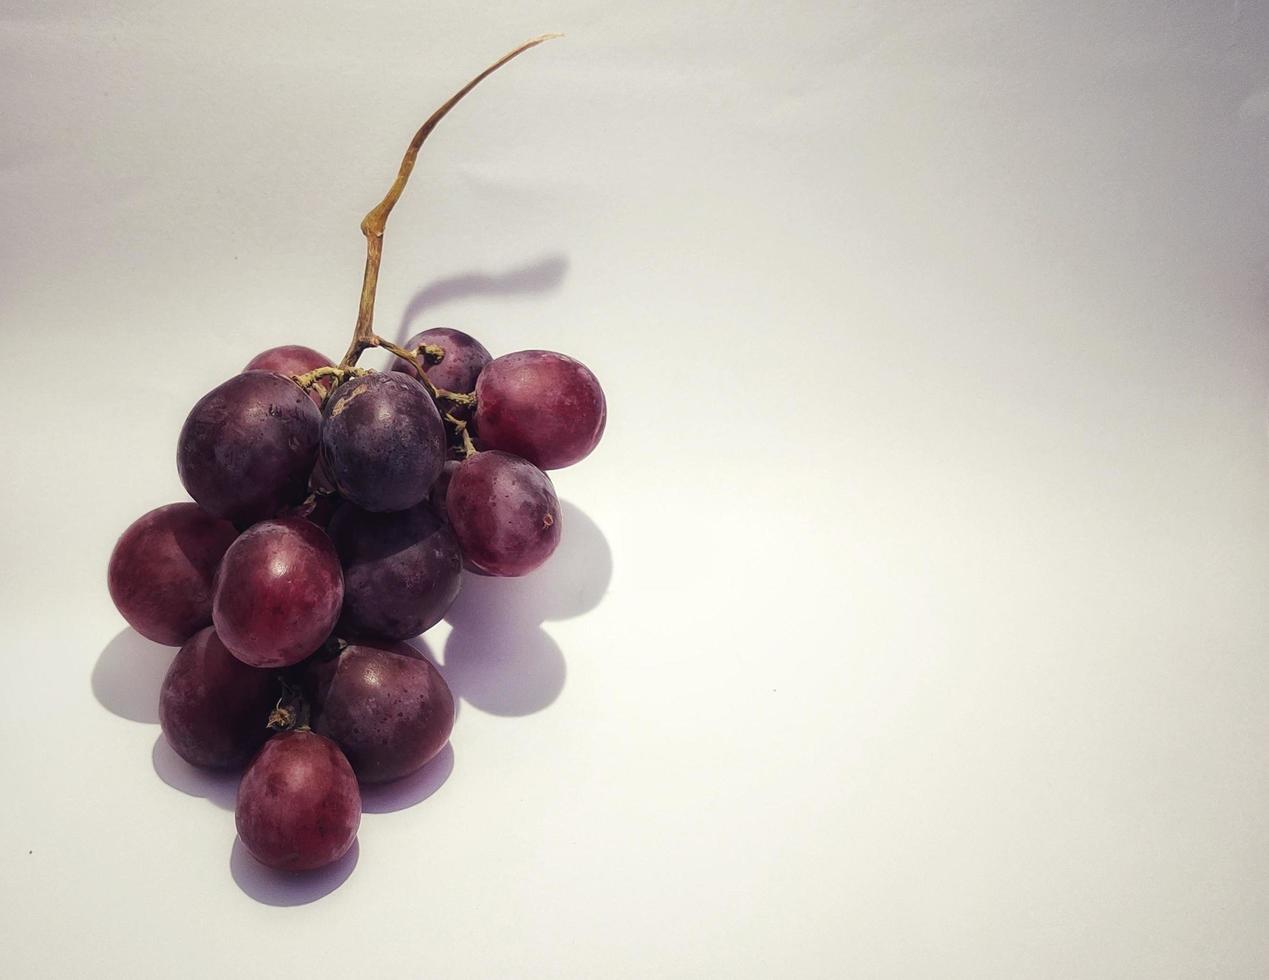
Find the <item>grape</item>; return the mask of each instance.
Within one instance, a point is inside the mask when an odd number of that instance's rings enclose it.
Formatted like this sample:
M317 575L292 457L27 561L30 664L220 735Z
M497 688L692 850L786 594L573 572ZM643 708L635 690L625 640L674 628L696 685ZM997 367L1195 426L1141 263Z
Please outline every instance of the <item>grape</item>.
M177 462L181 481L194 500L211 514L245 525L269 516L305 497L308 478L316 459L320 435L320 414L314 404L296 384L278 375L253 370L231 378L203 397L192 409L179 435Z
M459 393L472 393L475 389L478 375L492 357L488 350L477 340L464 332L448 328L433 328L414 335L404 346L410 350L426 344L442 347L445 356L440 362L426 368L428 379L438 388ZM418 376L415 367L407 361L397 358L392 369L414 377ZM456 405L450 407L450 413L460 418L469 417L471 407Z
M108 561L108 588L115 605L128 624L145 638L177 647L210 623L215 572L226 550L238 535L231 523L211 516L191 502L164 505L143 515L121 535Z
M454 701L448 686L436 667L405 644L356 644L348 645L331 666L327 665L317 686L314 730L334 740L342 749L362 783L376 783L397 779L419 769L445 747L454 723Z
M443 465L442 471L433 485L429 495L429 500L433 508L441 519L445 522L449 522L447 506L447 498L448 488L454 473L461 464L455 460L447 460Z
M341 635L397 640L414 637L438 623L457 595L461 582L462 560L453 531L441 521L426 501L407 510L391 513L373 513L346 504L330 524L330 534L340 558L344 577L344 603L338 626Z
M268 738L267 722L278 695L274 674L242 663L227 650L211 626L196 633L178 652L163 681L160 697L159 718L165 736L176 753L193 765L215 768L241 767Z
M226 552L219 571L213 605L213 620L222 643L238 658L253 667L280 667L296 663L312 653L329 635L337 619L343 598L343 581L335 548L322 530L303 518L289 517L259 522L241 535Z
M361 800L355 774L344 755L332 741L311 731L288 731L271 738L254 758L243 777L238 790L235 818L238 833L247 850L261 863L280 870L297 871L318 868L342 858L354 842L361 818Z
M244 368L243 372L258 370L280 374L288 377L302 375L321 367L333 366L332 362L324 355L314 349L300 345L286 345L266 350L252 358ZM323 398L331 383L331 378L322 378L309 391L309 396L320 410Z
M380 512L403 510L425 499L444 462L446 446L445 430L433 400L419 381L396 372L366 374L340 385L326 403L321 435L324 468L342 495L365 510Z
M580 461L596 447L606 425L606 401L598 380L582 363L561 354L536 349L505 355L490 362L480 374L476 387L475 427L483 446L519 455L542 469L558 469Z
M484 451L467 458L454 473L447 494L448 514L465 559L478 570L495 576L519 576L537 568L552 554L558 543L561 530L559 502L549 477L542 471L522 458L501 451Z

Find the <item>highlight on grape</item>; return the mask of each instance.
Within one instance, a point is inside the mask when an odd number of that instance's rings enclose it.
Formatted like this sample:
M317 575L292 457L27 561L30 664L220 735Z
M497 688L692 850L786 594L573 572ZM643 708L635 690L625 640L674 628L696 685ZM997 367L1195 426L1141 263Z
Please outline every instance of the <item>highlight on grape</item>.
M521 576L547 562L564 532L558 499L547 471L578 463L597 446L606 425L606 398L595 375L578 360L546 350L526 350L494 357L480 341L458 330L433 327L399 346L373 332L373 312L386 220L410 177L418 152L438 122L480 81L519 54L557 35L545 35L521 45L476 76L428 119L411 140L391 190L363 221L367 258L356 327L346 354L337 363L309 347L291 344L264 351L194 404L178 437L177 469L191 500L156 508L124 530L109 559L108 588L118 611L139 634L179 649L160 690L160 724L170 746L193 766L241 772L235 824L246 849L264 865L293 872L321 867L341 858L355 842L361 815L360 785L391 781L414 773L446 747L454 722L454 699L439 669L404 642L439 623L461 588L463 568L489 576ZM361 353L377 346L396 356L390 371L358 368Z

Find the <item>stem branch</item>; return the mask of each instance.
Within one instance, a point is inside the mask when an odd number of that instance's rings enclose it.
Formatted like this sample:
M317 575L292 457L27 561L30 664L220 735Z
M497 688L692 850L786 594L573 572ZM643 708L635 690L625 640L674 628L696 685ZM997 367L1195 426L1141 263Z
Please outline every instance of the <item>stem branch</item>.
M530 48L560 35L548 34L531 39L502 57L472 79L432 114L417 132L407 148L396 178L382 201L366 215L361 224L361 230L367 241L367 255L356 327L348 349L340 363L341 368L351 367L368 346L383 346L382 341L376 344L373 329L373 310L382 252L382 240L387 218L401 195L412 171L421 146L436 126L454 106L485 78L502 66Z

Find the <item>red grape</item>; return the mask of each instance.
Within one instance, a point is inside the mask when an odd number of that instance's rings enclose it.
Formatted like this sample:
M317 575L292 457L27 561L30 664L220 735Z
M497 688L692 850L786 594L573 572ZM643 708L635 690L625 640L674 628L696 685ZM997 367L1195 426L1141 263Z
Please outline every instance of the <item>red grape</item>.
M243 372L256 370L271 372L289 377L305 374L321 367L333 366L332 362L324 355L314 349L300 345L286 345L268 349L253 357L244 368ZM331 383L331 378L323 378L308 392L317 407L321 407L324 393L328 390Z
M213 604L213 620L221 641L237 658L254 667L277 667L290 665L307 657L328 637L338 617L343 597L343 582L336 551L325 533L307 520L291 517L260 522L242 534L226 552L219 572Z
M271 738L254 758L240 782L235 817L238 834L249 852L261 863L280 870L295 871L319 868L341 858L354 843L361 818L361 799L355 775L347 759L332 741L311 731L289 731Z
M108 564L108 588L115 605L126 621L140 634L156 642L175 646L183 643L200 629L210 625L215 572L226 550L238 535L236 529L228 522L211 516L191 502L161 506L138 519L119 537Z
M445 356L440 362L426 367L427 378L438 388L464 394L474 392L479 373L492 359L491 353L478 341L464 332L448 328L432 328L416 334L404 346L410 350L426 344L442 347ZM399 358L394 361L393 369L416 378L417 372L413 365ZM470 416L469 406L451 405L449 411L457 417L464 418Z
M334 740L342 749L362 783L375 783L397 779L419 769L444 748L454 725L454 701L448 686L432 663L404 644L357 644L348 645L332 666L324 664L316 696L314 730Z
M465 559L477 570L496 576L519 576L537 568L554 552L559 540L561 527L559 502L550 479L544 472L522 458L501 451L484 451L467 458L454 473L447 494L448 515Z
M234 768L243 765L268 737L267 721L278 696L278 685L272 672L245 665L227 650L211 626L195 634L178 652L168 671L161 688L159 714L163 733L176 753L193 765L215 768Z
M594 450L606 426L606 400L597 379L584 364L561 354L536 349L505 355L490 362L480 374L476 387L475 427L484 446L519 455L542 469L557 469L576 463Z
M286 505L296 503L306 495L308 478L317 457L321 419L316 406L297 385L281 376L253 370L231 378L203 397L192 409L180 433L177 458L179 475L188 493L210 514L245 524L273 515Z
M338 626L341 635L401 640L421 634L439 621L458 593L461 582L462 559L454 532L440 520L428 503L424 502L404 511L383 514L365 511L348 504L342 507L331 522L329 533L339 555L344 577L344 602Z
M339 386L326 403L321 430L324 470L343 496L364 509L379 512L403 510L425 499L445 460L446 433L434 401L420 382L397 372L378 372L355 378Z

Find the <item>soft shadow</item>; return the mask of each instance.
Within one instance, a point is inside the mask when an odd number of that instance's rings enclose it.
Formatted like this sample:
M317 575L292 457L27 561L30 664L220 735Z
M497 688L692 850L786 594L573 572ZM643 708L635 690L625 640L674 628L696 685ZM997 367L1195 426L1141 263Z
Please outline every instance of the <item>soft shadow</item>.
M101 705L116 715L134 721L157 724L160 691L163 680L178 649L149 641L131 628L126 628L107 644L99 656L92 673L91 684L94 695Z
M452 627L444 649L444 674L454 693L479 709L495 715L520 716L540 711L555 701L565 684L566 666L560 647L540 628L543 621L571 618L592 609L601 601L611 579L612 559L610 547L598 526L576 506L564 501L561 506L562 538L556 552L543 567L523 577L507 579L465 574L461 592L446 616Z
M500 716L524 716L546 708L557 699L565 683L566 665L558 645L534 623L500 622L496 614L482 627L452 631L445 648L446 679L454 693L482 711Z
M506 578L465 574L461 590L445 617L456 629L487 622L492 614L499 620L537 623L574 618L596 607L606 592L612 576L612 554L605 536L592 519L571 502L561 501L561 540L555 552L542 567L522 577Z
M437 792L449 778L454 768L454 756L452 744L447 744L440 753L419 770L412 774L388 783L365 785L360 786L363 813L387 813L402 810L422 802Z
M452 301L470 296L505 296L547 292L558 287L567 272L568 260L564 254L555 253L499 274L468 272L435 281L416 292L405 308L398 331L397 343L403 343L414 331L411 326L423 312Z
M330 894L347 880L358 862L360 842L355 840L348 852L338 861L329 866L311 871L290 873L277 871L267 867L254 859L240 840L236 838L231 852L230 869L234 881L243 892L256 901L267 905L283 907L308 904Z
M155 772L164 783L190 796L201 797L223 809L235 810L237 791L241 776L239 772L223 772L201 769L190 764L183 759L171 748L164 735L160 734L156 740L152 752L152 762Z

